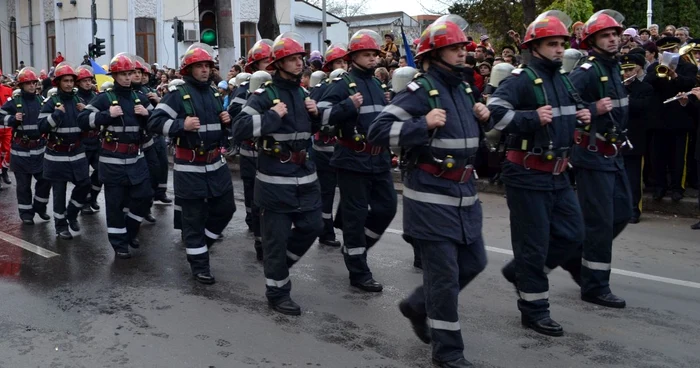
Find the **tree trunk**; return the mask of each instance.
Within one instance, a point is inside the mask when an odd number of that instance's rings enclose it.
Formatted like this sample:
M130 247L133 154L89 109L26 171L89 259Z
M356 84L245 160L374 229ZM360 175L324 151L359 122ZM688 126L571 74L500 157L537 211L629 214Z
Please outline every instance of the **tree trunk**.
M524 24L527 25L534 21L537 15L536 12L536 1L534 0L522 0L522 1Z
M235 62L235 47L233 27L233 21L230 0L216 0L217 14L218 43L219 59L219 69L221 74L225 76L229 69Z
M276 0L260 0L260 12L258 26L258 30L262 38L273 40L280 34L279 25L276 13Z

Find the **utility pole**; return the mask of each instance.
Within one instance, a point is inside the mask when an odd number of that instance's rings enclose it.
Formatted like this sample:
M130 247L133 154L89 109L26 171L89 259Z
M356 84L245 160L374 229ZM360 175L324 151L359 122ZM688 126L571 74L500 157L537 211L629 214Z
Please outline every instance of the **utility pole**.
M229 69L234 65L236 58L234 37L233 22L232 7L231 0L216 0L216 18L218 37L218 49L220 73L225 76Z
M175 34L173 35L174 43L174 53L175 61L174 63L176 71L179 67L178 50L178 42L177 29L179 22L178 24L179 20L176 16L173 20Z
M321 45L319 45L319 50L323 52L327 49L327 44L326 46L325 41L327 38L327 7L326 0L322 0L322 38Z

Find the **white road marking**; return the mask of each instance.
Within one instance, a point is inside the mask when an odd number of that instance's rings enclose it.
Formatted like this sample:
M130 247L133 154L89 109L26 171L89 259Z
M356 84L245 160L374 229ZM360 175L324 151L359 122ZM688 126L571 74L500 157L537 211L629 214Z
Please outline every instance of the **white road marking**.
M0 231L0 239L31 252L41 256L45 258L51 258L60 255L53 252L13 236L6 233Z
M636 278L669 284L687 287L691 288L700 289L700 283L658 276L637 272L613 268L610 273ZM488 246L484 246L486 250L491 252L509 255L514 255L511 250ZM402 230L388 228L385 232L400 235L404 234Z

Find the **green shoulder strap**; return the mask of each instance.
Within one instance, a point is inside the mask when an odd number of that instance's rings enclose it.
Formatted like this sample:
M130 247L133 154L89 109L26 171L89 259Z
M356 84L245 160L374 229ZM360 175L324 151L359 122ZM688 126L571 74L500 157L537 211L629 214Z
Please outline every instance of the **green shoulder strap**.
M263 86L268 96L273 103L275 105L281 102L279 98L279 93L277 88L272 81L267 81ZM298 91L301 97L302 101L306 99L307 95L303 88L299 87Z
M23 111L23 100L20 92L20 94L15 97L13 97L13 99L15 103L16 109L18 113L22 113Z
M193 104L191 100L191 97L189 93L184 85L180 85L176 87L182 98L184 107L185 109L186 115L192 117L196 116Z
M350 95L353 95L357 93L357 86L354 80L350 74L345 72L342 76L342 78L347 84Z
M216 88L212 87L211 86L211 90L213 94L213 98L214 98L216 102L215 106L217 106L216 111L218 116L223 110L223 102L221 98L220 94Z
M601 67L594 56L588 57L588 62L593 66L599 79L600 83L598 83L599 97L601 99L607 96L607 82L609 81L609 77L606 72L605 68Z
M524 65L519 67L526 73L533 83L533 86L537 104L539 106L543 106L547 105L547 103L542 80L532 69Z
M418 74L420 75L414 80L425 89L428 95L428 101L431 109L441 108L441 103L439 97L439 91L433 87L433 84L428 76L424 74Z

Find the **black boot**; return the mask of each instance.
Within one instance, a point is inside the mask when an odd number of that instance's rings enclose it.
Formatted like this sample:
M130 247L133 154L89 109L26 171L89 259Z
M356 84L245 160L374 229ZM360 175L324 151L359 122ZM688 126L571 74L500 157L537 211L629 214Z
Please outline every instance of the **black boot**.
M442 362L434 360L433 361L433 365L438 367L445 368L467 368L474 367L473 364L468 361L464 358L460 358L455 360L447 362Z
M208 272L202 272L204 273L199 273L195 275L194 276L196 280L200 283L207 285L210 285L215 283L216 282L214 277Z
M339 247L341 246L341 242L335 239L323 239L319 238L319 244L320 244L331 247Z
M61 239L65 240L69 240L73 239L73 237L69 230L65 229L67 230L58 231L57 233L57 236Z
M50 215L47 215L49 214L45 212L41 213L38 212L36 213L42 220L47 221L51 219Z
M71 230L75 232L79 232L81 228L77 220L78 219L68 219L69 226Z
M269 302L269 306L274 310L278 312L286 315L297 316L301 315L301 309L299 305L292 300L288 299L281 302L275 303Z
M581 298L584 301L612 308L626 308L626 303L624 299L620 298L615 295L611 293L599 295L596 296L582 295Z
M256 240L254 244L254 248L256 253L256 259L259 261L263 261L264 257L263 256L263 251L262 244L261 242Z
M363 282L361 282L351 281L351 285L360 289L367 292L380 292L384 289L383 288L382 284L379 283L373 279L370 279Z
M166 194L162 194L164 195L157 196L153 199L156 201L158 201L164 204L169 204L173 202L172 199L168 198Z
M140 241L136 238L132 239L131 238L130 245L131 247L135 249L140 248Z
M153 214L149 213L144 218L147 222L151 223L155 223L156 222L156 218L151 215Z
M3 168L2 171L2 180L5 184L9 185L13 183L12 182L9 176L7 168Z
M427 315L420 315L413 310L405 299L399 305L399 309L403 316L407 318L410 322L413 330L417 337L424 343L429 344L431 341L429 326L427 324Z
M121 252L119 251L115 252L115 254L116 258L121 259L128 259L132 257L131 253L127 250L128 251Z
M696 223L692 225L691 224L691 229L694 230L700 230L700 221Z
M554 321L549 317L544 318L536 321L532 321L528 320L523 316L521 320L522 325L533 330L537 332L545 335L558 337L563 335L563 329L561 325Z

